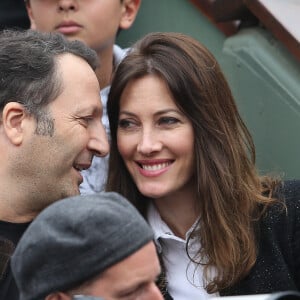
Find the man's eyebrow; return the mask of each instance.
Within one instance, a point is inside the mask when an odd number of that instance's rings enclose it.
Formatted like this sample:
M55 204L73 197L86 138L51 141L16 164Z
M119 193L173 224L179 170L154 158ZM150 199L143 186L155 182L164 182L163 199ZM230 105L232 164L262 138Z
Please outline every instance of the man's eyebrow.
M89 107L80 107L76 110L76 114L83 114L98 115L102 115L103 113L103 108L102 108L98 106L91 106Z

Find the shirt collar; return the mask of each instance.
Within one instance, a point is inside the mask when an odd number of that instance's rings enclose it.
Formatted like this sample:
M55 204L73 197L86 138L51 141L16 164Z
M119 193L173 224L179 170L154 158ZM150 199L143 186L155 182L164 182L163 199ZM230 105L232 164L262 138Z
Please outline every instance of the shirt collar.
M183 243L186 243L186 241L196 226L200 226L196 224L198 224L199 219L198 218L195 222L187 232L186 234L186 238L185 240L181 238L176 236L169 227L162 219L158 211L155 206L152 202L150 202L148 208L147 215L147 219L154 232L154 241L158 248L158 251L161 252L161 245L160 240L163 239L169 239L176 240Z

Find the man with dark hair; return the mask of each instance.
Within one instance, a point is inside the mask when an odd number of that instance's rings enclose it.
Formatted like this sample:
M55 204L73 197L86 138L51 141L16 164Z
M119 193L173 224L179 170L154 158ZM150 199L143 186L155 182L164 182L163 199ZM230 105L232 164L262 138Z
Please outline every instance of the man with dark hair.
M153 232L145 220L132 205L126 199L115 193L102 193L98 194L78 196L58 201L41 212L28 228L22 237L12 258L12 268L20 293L20 300L67 300L81 298L77 295L94 296L109 300L163 300L162 296L155 282L160 272L160 267L153 239Z
M103 108L103 116L102 121L105 126L108 135L110 134L109 125L106 110L106 103L113 71L126 54L126 50L121 48L115 44L117 34L122 30L126 30L130 28L134 22L142 0L90 0L86 1L70 0L26 0L26 6L30 22L31 29L46 32L59 32L70 40L80 40L96 51L97 55L101 62L101 66L96 71L97 76L101 89L101 97ZM84 180L80 187L81 193L86 194L103 191L106 183L108 164L108 156L104 158L95 157L90 168L82 172Z
M0 162L1 166L0 173L0 299L18 300L18 293L9 267L10 257L23 232L38 213L50 204L62 198L79 194L79 186L83 180L80 171L89 168L94 155L104 156L108 153L109 147L104 127L101 122L102 108L99 92L100 88L94 71L98 64L96 53L79 41L69 41L59 34L40 33L30 30L23 32L9 30L0 33L0 147L1 151Z

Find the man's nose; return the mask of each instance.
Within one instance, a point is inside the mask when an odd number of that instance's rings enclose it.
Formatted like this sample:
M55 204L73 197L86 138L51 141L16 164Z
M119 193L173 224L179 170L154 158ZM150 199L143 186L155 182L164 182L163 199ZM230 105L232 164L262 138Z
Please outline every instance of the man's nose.
M89 150L93 152L96 156L102 157L106 156L109 152L109 145L108 138L103 125L100 121L98 126L94 126L91 130L90 137L88 144L88 146Z

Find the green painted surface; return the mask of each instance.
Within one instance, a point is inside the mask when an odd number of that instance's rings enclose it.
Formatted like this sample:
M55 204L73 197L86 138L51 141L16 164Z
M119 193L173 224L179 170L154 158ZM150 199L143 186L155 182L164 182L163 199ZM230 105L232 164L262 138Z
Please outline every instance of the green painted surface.
M214 55L219 59L222 55L222 48L225 38L225 36L219 31L204 17L199 14L199 10L187 0L143 0L136 20L132 27L129 30L121 32L117 43L124 47L130 46L135 41L149 32L165 31L179 32L191 35L199 40L212 51Z
M260 28L245 29L228 39L203 15L187 0L143 0L136 22L130 30L121 32L117 42L123 47L127 47L147 33L157 31L166 31L181 32L192 36L204 44L215 56L221 65L231 87L240 111L248 127L254 138L257 154L257 165L262 174L269 173L279 174L287 178L300 178L300 159L298 153L300 153L300 65L285 48L266 31Z
M258 28L241 30L238 34L227 39L224 45L224 70L231 85L240 110L253 135L257 150L257 164L262 173L275 171L289 178L300 178L300 63L276 40L265 30Z

